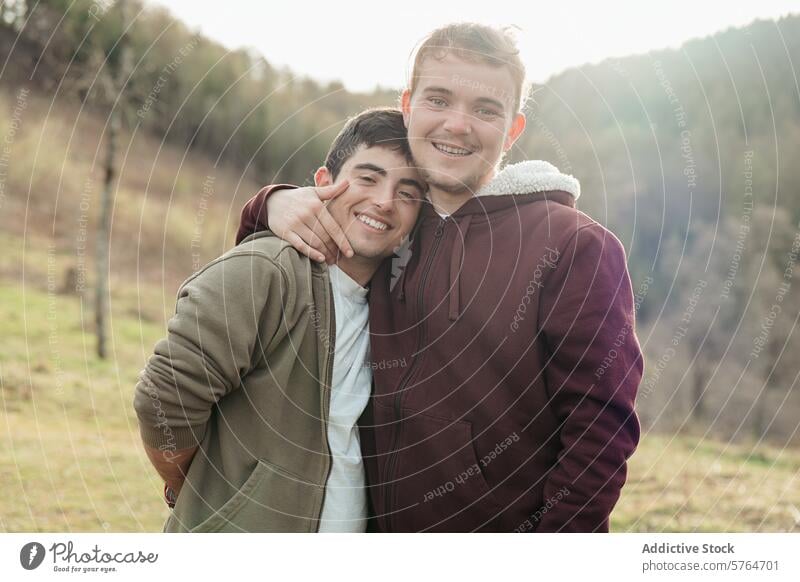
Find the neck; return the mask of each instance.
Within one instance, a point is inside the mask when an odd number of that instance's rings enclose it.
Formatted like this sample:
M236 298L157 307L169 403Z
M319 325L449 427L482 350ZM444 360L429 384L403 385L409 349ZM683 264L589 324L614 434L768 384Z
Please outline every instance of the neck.
M442 214L450 215L454 213L472 197L472 192L468 190L457 192L448 192L431 186L429 192L429 197L435 211Z
M361 286L366 287L382 261L382 259L372 259L355 255L349 259L342 255L337 260L335 264L344 272Z
M481 179L474 188L465 187L464 189L456 192L446 190L431 184L428 194L429 198L437 212L449 215L454 213L467 202L485 185L493 179L496 171L492 171Z

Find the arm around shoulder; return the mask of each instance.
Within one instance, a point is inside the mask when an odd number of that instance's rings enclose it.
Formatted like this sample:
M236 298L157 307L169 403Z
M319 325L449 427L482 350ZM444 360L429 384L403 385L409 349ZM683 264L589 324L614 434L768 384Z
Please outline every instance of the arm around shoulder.
M267 200L274 192L284 189L294 189L296 186L285 184L278 184L264 187L246 203L241 212L240 219L240 223L236 237L236 245L240 244L243 240L254 233L268 229L268 215Z

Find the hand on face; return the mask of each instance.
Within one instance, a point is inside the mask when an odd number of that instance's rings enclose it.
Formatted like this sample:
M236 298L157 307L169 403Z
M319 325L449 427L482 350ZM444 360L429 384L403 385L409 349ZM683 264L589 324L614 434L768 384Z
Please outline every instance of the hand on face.
M412 167L400 152L384 147L362 147L352 155L342 167L337 180L346 180L350 185L346 191L328 204L327 209L346 235L356 255L362 258L381 260L391 255L412 229L418 215L425 187L416 169ZM325 167L318 169L315 179L319 185L326 185L333 179Z
M342 229L329 213L325 204L347 190L349 183L344 179L333 185L315 187L306 187L289 190L279 190L273 193L267 201L267 219L270 230L291 244L299 252L317 262L333 263L339 255L353 257L353 250Z
M276 191L267 201L267 219L270 230L291 244L299 252L318 262L334 263L343 256L348 258L354 255L354 240L362 253L370 257L389 256L414 226L426 186L415 169L409 166L404 156L388 148L360 148L342 167L335 183L326 167L319 168L315 176L316 186Z

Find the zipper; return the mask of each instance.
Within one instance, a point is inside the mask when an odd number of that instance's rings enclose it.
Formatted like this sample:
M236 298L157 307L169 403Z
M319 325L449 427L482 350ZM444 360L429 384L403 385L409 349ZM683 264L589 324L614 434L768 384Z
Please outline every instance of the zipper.
M323 386L325 393L322 415L324 438L326 446L328 458L328 466L325 479L323 485L323 491L316 532L319 532L321 525L321 516L326 496L327 484L332 468L332 459L328 434L328 422L330 410L330 404L332 393L332 377L335 343L336 332L334 307L332 300L332 288L328 279L328 294L326 299L329 315L330 340L326 350L328 358L326 368Z
M421 358L417 357L412 362L400 383L394 399L394 407L396 422L389 454L386 464L386 486L384 508L387 523L391 526L392 516L390 512L392 497L394 490L391 482L392 474L396 467L396 461L398 454L396 450L402 426L402 410L401 406L403 391L417 367L417 363ZM419 287L417 306L417 319L420 323L418 334L418 346L423 345L425 337L425 326L422 322L422 317L424 306L422 292L425 288L427 277L441 241L447 219L442 218L439 222L434 232L434 241L433 246L423 269ZM391 527L387 528L391 531Z

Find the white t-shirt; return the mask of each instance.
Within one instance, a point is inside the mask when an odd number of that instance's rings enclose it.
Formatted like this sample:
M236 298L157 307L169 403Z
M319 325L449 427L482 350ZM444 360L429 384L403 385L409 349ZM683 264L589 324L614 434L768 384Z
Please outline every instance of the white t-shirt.
M365 487L365 475L356 423L368 403L371 389L372 373L368 364L369 352L369 331L367 291L334 264L329 269L334 302L336 333L328 433L332 464L326 487L319 532L362 532L366 531L367 509L367 495Z

